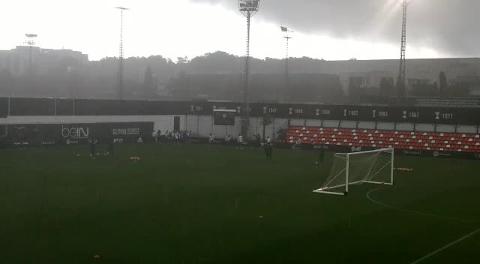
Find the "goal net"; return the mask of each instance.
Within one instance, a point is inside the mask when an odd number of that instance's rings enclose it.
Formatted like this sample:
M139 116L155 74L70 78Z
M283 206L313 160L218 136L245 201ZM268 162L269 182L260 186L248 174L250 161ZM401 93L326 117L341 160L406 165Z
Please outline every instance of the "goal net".
M377 150L348 153L339 153L335 154L332 166L329 175L321 187L313 192L320 193L344 195L348 193L350 185L361 184L365 183L387 185L393 185L394 181L393 175L394 165L394 148L387 148Z

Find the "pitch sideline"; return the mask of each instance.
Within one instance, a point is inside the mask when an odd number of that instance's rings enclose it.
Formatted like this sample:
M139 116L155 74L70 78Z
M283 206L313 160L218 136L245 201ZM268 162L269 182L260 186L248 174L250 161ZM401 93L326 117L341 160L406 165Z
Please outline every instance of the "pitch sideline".
M369 191L366 195L367 199L373 203L396 211L411 213L423 216L428 216L448 220L453 220L458 221L464 223L472 223L477 221L469 221L457 218L451 217L447 217L419 211L405 209L393 206L377 200L373 199L371 196L372 193L380 190L383 188L377 188ZM479 228L469 233L454 241L449 243L444 246L437 249L410 263L411 264L418 264L424 261L453 246L458 244L467 239L474 236L480 232L480 228Z

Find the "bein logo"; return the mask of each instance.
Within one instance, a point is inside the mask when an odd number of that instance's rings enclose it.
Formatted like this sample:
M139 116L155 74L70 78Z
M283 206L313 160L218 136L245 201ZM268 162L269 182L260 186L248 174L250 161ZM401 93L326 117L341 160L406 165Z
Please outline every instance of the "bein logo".
M85 139L89 138L89 128L81 127L66 127L62 126L62 131L61 129L62 137L66 138L75 139Z

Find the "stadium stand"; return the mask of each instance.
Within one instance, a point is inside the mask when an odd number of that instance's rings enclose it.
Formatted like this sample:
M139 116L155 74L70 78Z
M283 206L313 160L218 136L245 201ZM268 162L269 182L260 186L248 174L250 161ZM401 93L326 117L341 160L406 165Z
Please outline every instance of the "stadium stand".
M435 151L448 152L457 152L480 153L480 135L468 133L449 133L427 132L394 131L369 129L325 128L317 127L303 127L291 126L287 132L287 143L294 144L327 145L353 147L378 148L383 148L392 147L396 149L407 150Z
M462 98L450 99L430 98L416 98L416 105L418 106L435 107L464 107L462 108L469 107L480 107L480 100L476 98Z
M263 134L288 144L326 145L331 146L371 148L393 147L399 150L411 151L455 153L469 153L480 159L480 107L476 106L477 99L468 100L471 104L465 103L464 99L448 100L434 98L421 104L432 106L392 105L357 105L285 104L254 102L250 103L250 134L255 135ZM59 135L65 127L72 127L84 131L102 131L116 124L126 127L138 128L142 135L151 135L153 131L189 131L197 138L207 138L211 134L223 139L228 135L238 136L241 126L240 118L244 110L241 103L226 101L151 101L80 99L56 98L0 98L0 123L4 135L1 139L5 142L50 142L52 137L61 142L66 136ZM218 112L223 120L218 120ZM449 106L433 106L446 104ZM149 125L144 127L140 123Z

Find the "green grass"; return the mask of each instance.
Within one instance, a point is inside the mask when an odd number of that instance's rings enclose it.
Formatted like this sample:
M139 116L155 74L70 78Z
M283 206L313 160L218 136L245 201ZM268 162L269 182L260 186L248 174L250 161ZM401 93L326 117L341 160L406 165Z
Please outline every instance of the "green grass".
M480 228L480 162L470 160L440 159L398 156L397 167L415 168L413 173L398 173L396 187L381 187L369 185L354 186L347 197L338 197L311 193L328 173L328 165L318 169L314 166L315 154L308 151L275 150L273 161L266 161L261 149L238 149L231 147L196 145L125 145L117 148L114 157L99 157L94 160L88 157L88 146L68 146L62 147L0 150L0 263L264 263L409 263L475 230ZM478 263L480 258L480 234L468 238L421 263ZM367 199L367 192L372 199L390 206L386 208ZM140 162L129 161L130 156L141 156Z

